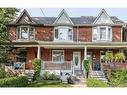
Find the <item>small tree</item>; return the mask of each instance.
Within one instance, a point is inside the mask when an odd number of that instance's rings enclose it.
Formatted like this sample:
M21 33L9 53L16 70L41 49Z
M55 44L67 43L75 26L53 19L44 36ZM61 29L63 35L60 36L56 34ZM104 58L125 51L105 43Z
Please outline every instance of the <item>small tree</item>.
M113 60L113 53L109 51L108 50L105 54L104 59L107 63L111 63Z
M121 64L123 60L124 62L126 58L123 52L119 52L115 54L114 60L117 62L121 62Z
M41 65L41 60L36 58L35 58L33 62L32 63L34 71L34 80L39 80L40 78Z
M89 71L90 67L90 63L89 60L85 59L83 62L84 69L86 73L86 77L88 78Z

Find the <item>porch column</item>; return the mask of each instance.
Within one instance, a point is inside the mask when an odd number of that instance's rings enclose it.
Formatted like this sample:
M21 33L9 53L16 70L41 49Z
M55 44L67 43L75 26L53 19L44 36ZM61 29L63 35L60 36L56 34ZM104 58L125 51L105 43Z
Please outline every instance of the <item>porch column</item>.
M84 59L87 59L87 46L85 46L84 49Z
M37 54L37 58L40 59L40 46L38 46Z

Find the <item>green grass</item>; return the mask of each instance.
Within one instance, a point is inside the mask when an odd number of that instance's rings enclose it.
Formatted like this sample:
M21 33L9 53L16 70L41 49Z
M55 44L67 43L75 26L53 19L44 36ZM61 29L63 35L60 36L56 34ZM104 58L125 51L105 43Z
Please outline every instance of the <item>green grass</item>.
M109 87L109 85L99 80L93 79L87 79L87 87Z
M28 87L70 87L70 85L66 83L58 82L53 81L55 82L52 81L40 81L38 82L29 84Z

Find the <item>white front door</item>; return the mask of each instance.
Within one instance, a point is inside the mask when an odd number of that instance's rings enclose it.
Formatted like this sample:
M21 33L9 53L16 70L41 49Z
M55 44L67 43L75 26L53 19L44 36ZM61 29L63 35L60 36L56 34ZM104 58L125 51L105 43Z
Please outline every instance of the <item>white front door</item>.
M74 65L74 70L80 70L80 66L81 62L80 52L73 52L73 65L74 63L73 67Z

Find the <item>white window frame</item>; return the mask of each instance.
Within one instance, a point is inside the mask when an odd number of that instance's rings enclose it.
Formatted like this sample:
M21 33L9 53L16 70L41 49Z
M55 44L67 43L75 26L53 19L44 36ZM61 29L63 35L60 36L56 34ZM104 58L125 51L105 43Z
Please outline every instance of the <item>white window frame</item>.
M54 41L73 41L73 28L72 27L64 26L58 26L54 28ZM55 38L55 31L57 28L58 30L61 29L69 29L67 30L71 29L72 31L72 40L69 40L68 37L69 39L69 34L68 36L69 32L68 34L69 30L67 33L67 38L66 36L67 39L65 40L60 40Z
M65 59L64 52L64 50L52 50L52 63L59 64L60 64L64 63ZM57 61L53 61L53 53L54 51L58 51L63 52L63 61L60 62L60 61L55 62Z
M30 32L29 34L30 27L31 27L33 26L24 26L23 25L16 28L20 28L19 29L19 32L18 29L17 30L17 32L16 37L17 35L16 39L19 40L23 40L21 41L27 40L31 40L30 37ZM28 39L21 39L21 28L23 27L27 27L28 28L27 33L28 31ZM34 29L33 31L34 35L33 41L34 39L35 41L35 28L33 27ZM18 37L19 35L19 39Z
M92 40L94 42L99 42L100 41L101 42L112 41L112 27L110 26L96 26L92 28ZM100 39L100 28L106 28L106 39ZM97 40L95 40L93 39L94 37L94 31L95 27L97 30ZM110 34L111 38L109 40L108 34L108 30L110 27L110 31L111 33Z

